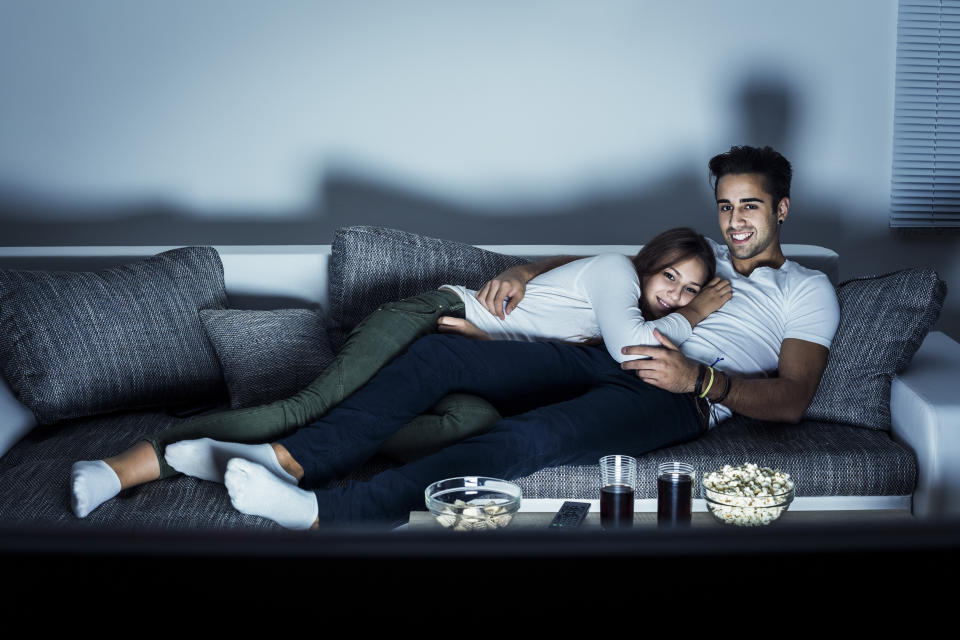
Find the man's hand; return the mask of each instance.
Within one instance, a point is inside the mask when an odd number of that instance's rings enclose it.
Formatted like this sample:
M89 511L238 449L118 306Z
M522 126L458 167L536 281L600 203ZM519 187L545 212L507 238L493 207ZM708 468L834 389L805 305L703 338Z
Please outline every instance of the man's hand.
M720 371L708 394L708 400L717 401L728 378L731 384L728 395L723 404L732 411L753 418L779 422L796 423L800 421L816 390L827 361L829 350L821 345L798 339L785 339L781 346L777 376L770 378L736 378ZM652 360L635 360L621 364L622 369L636 370L639 377L652 385L677 393L694 391L698 365L684 356L658 330L655 334L663 347L632 346L623 349L623 354L651 356Z
M525 293L526 284L533 276L528 273L524 266L516 266L508 269L493 279L484 284L476 294L476 297L484 307L492 314L504 320L506 315L515 309L523 298ZM503 303L507 302L505 309Z
M489 340L490 336L485 332L472 323L464 319L447 316L441 316L438 320L438 331L442 333L451 333L478 340Z
M686 358L672 342L658 331L654 329L654 335L662 346L631 346L621 349L624 355L647 356L647 358L627 361L621 364L623 370L636 370L639 378L656 387L675 393L686 393L694 390L698 373L698 364Z

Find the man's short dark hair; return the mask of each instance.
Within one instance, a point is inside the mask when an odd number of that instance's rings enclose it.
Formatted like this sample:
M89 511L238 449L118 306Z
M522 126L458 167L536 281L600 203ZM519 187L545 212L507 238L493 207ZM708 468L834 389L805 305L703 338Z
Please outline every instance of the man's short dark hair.
M708 162L715 198L719 179L728 174L744 174L751 173L764 175L764 188L773 198L771 205L775 210L781 199L789 198L792 170L790 163L779 152L768 146L761 148L746 146L734 146L727 152L715 156Z

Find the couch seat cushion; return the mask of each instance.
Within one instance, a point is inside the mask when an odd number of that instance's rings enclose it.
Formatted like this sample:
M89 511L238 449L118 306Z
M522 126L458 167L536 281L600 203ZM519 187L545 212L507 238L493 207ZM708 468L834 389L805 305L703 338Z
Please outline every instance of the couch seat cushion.
M160 412L137 412L128 414L79 419L33 431L0 460L0 523L6 526L104 527L114 529L278 528L272 521L235 511L223 486L182 476L166 481L148 483L124 492L83 519L77 519L71 511L67 487L72 463L81 459L95 459L117 453L144 437L180 420ZM714 429L696 441L660 450L642 456L637 498L656 498L655 469L659 463L674 460L691 461L698 476L727 464L753 462L790 472L795 481L798 496L859 495L910 495L916 484L916 460L911 451L892 440L886 432L826 423L806 422L798 425L768 424L737 417ZM599 494L597 465L548 468L518 480L525 498L597 499ZM378 456L349 476L334 483L336 487L366 479L392 465Z
M268 519L242 514L233 508L223 485L180 476L164 481L147 483L123 492L118 497L103 504L83 519L76 518L71 510L68 488L71 466L75 461L97 459L118 453L145 437L177 423L180 419L161 412L144 411L76 419L35 429L0 459L0 527L95 527L124 530L256 528L283 529ZM335 483L341 487L352 481L366 479L393 464L379 455L349 476Z
M704 473L721 468L725 464L735 465L750 462L788 472L795 481L796 496L899 496L912 494L916 485L916 460L912 451L891 439L888 433L829 423L807 421L796 425L767 423L738 416L723 423L695 441L659 450L640 457L637 498L656 498L656 468L660 463L677 460L691 463L694 467L698 484ZM545 469L519 480L525 498L557 498L599 499L598 468L595 464ZM698 486L694 497L701 497Z
M107 502L83 519L76 518L71 511L68 489L71 466L76 460L101 458L119 452L144 437L176 423L179 419L162 413L145 411L72 420L34 430L0 460L0 521L5 526L97 527L123 530L140 529L195 529L249 527L262 528L280 528L269 520L240 513L232 507L225 489L222 485L180 476L167 481L148 483L123 492L116 498Z

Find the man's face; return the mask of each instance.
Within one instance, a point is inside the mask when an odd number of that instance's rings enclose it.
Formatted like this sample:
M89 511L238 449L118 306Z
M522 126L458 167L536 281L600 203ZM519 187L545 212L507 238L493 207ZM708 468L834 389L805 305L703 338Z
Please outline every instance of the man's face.
M728 174L719 179L717 186L717 199L720 227L732 257L738 260L750 260L754 258L759 262L779 255L779 221L786 217L789 203L786 198L775 204L771 195L765 191L763 175L757 174Z

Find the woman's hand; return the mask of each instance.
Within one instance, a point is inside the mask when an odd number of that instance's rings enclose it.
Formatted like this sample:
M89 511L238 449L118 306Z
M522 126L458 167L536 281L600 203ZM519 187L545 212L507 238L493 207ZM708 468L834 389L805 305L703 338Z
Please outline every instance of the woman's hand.
M464 319L447 316L441 316L438 320L438 331L442 333L449 333L461 335L476 340L490 340L490 336L470 322Z
M732 296L732 289L730 281L716 277L703 287L700 291L684 309L690 313L683 313L693 326L724 305Z

